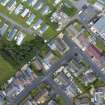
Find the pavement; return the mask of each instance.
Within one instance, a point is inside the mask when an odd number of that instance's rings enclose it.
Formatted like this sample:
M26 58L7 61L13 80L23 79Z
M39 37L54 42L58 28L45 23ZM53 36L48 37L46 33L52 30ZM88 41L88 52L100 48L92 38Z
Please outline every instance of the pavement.
M0 17L4 18L5 20L6 21L7 21L12 24L12 25L16 27L20 30L24 32L29 34L30 35L34 35L32 34L36 35L40 35L40 34L37 30L35 31L34 29L34 31L30 28L26 28L19 24L15 21L4 14L0 12Z
M60 68L60 66L65 64L69 61L71 60L73 55L71 54L73 54L70 49L68 52L64 54L63 58L61 58L61 60L56 63L57 64L52 65L50 69L48 70L49 71L44 73L44 77L41 77L39 80L39 78L32 82L32 84L30 84L27 88L23 89L25 90L23 91L13 100L9 100L10 104L11 105L17 105L27 96L28 96L29 93L35 88L36 88L42 83L47 81L48 85L49 83L50 85L62 98L66 104L67 105L73 105L71 102L70 98L67 98L67 97L69 97L65 94L66 93L62 91L64 90L61 90L57 84L57 83L54 82L51 78L54 72L59 68ZM65 98L63 97L66 97L66 100Z
M72 59L76 59L80 60L82 59L88 62L88 63L91 67L93 71L94 71L96 75L100 77L104 82L105 80L105 75L101 72L99 67L97 67L97 65L92 62L91 58L84 53L70 38L67 38L69 37L65 35L64 37L64 41L67 43L70 48L70 50L66 53L64 54L63 58L59 59L61 60L59 61L55 64L51 66L52 67L48 70L49 71L44 73L44 77L43 77L40 79L33 81L31 85L29 86L22 92L16 97L16 99L11 102L10 105L18 105L27 95L28 97L28 95L34 88L38 87L41 83L46 82L52 87L55 91L56 92L60 95L66 104L67 105L73 105L70 99L65 93L58 85L58 84L54 82L52 78L51 78L54 72L61 66L65 64ZM75 56L75 54L78 54L78 56Z
M55 92L61 96L65 103L65 105L73 105L72 100L71 102L70 96L69 98L66 94L60 87L56 82L55 84L55 80L54 82L52 78L47 78L47 80L45 82L51 86L53 88Z
M39 78L32 82L32 84L31 84L26 88L13 100L9 100L10 104L11 105L19 105L19 104L24 98L28 96L28 95L33 89L38 87L41 83L45 82L49 84L55 91L56 93L60 95L66 104L67 105L73 105L71 100L70 99L63 90L59 87L57 83L55 83L51 77L52 77L53 73L63 65L69 63L67 62L73 59L73 58L76 59L80 60L82 59L88 62L92 69L98 77L99 76L104 82L105 80L105 75L99 70L102 68L97 67L97 65L92 62L91 58L84 53L70 38L67 38L69 37L65 35L64 37L64 41L67 43L70 48L70 50L64 54L63 58L60 59L56 64L52 65L50 69L49 68L48 72L45 72L43 77ZM7 22L8 21L13 25L17 27L21 30L29 34L30 35L32 35L34 32L37 36L38 35L40 34L36 31L33 32L31 29L27 28L25 28L21 25L17 23L11 19L7 16L2 13L0 13L0 16L4 18ZM75 15L64 29L69 26L70 23L78 18L78 17L79 16ZM75 56L75 54L78 54L78 56ZM84 1L86 0L82 0ZM76 4L75 5L76 7ZM79 11L79 8L78 9Z
M74 50L74 53L78 53L76 54L81 55L82 58L80 58L81 61L81 59L85 60L91 67L93 71L99 78L105 82L105 76L101 70L101 68L100 68L94 63L93 62L90 57L85 54L72 40L65 35L64 38L65 42L69 45L68 46ZM76 57L74 56L76 59L80 59L76 56Z

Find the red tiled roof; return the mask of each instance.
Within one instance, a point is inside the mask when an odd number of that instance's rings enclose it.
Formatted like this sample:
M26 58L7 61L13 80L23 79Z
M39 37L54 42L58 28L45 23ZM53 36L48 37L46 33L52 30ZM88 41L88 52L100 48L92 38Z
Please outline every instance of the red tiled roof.
M99 58L103 55L102 54L94 45L92 45L88 47L85 51L89 56L94 57L97 59L101 59Z

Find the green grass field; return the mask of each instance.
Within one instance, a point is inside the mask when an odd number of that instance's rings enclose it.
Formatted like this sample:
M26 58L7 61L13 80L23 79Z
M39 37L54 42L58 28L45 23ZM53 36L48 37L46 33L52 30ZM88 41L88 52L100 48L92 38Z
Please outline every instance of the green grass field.
M0 54L0 86L5 82L12 76L14 75L16 71L9 63L10 62L7 62Z

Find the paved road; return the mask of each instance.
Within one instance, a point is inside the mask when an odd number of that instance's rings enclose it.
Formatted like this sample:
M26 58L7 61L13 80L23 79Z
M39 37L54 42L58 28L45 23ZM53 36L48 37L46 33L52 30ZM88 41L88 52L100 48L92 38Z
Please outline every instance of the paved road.
M36 34L37 35L41 34L37 31L34 31L30 28L25 28L21 25L19 24L15 21L10 18L4 14L0 12L0 16L10 23L14 26L18 28L18 29L27 33L30 35Z
M64 97L68 97L67 96L57 85L54 81L51 81L53 80L49 77L52 77L53 73L62 65L67 63L67 62L71 60L73 55L72 56L73 53L70 49L66 54L65 53L63 58L61 58L61 60L56 63L57 64L52 65L50 69L49 68L48 72L46 72L44 77L41 78L43 79L40 79L33 81L31 85L27 87L24 91L19 94L14 101L11 101L10 99L10 105L17 105L30 93L33 89L37 87L42 83L45 81L46 81L57 91L59 92L57 92L60 96L61 94L62 99L64 99L64 102L68 105L72 105L71 100L67 98L66 101ZM53 84L50 83L54 82L53 83ZM62 92L63 93L60 92L61 90Z
M91 58L84 53L71 39L66 36L65 35L64 39L69 46L70 48L74 49L74 53L77 53L78 55L81 54L82 55L82 59L88 62L88 63L91 67L93 71L94 73L95 71L95 74L101 78L101 81L102 79L105 83L105 75L101 72L101 68L99 68L96 64L92 62ZM76 58L75 55L74 57Z
M48 78L48 80L47 78L45 82L49 84L54 90L55 92L61 96L65 103L65 105L73 105L72 100L71 102L70 97L68 97L64 91L58 86L60 85L56 85L58 84L54 82L52 78Z
M50 68L46 74L45 72L45 77L42 78L44 79L34 81L29 87L28 87L18 96L16 98L11 105L18 105L18 103L20 103L22 99L23 99L28 95L31 90L35 88L40 84L45 81L49 82L47 83L51 85L51 87L53 87L57 93L61 95L61 96L64 100L67 105L72 105L71 100L67 98L67 96L63 91L62 89L61 91L61 87L60 89L57 84L50 78L53 74L61 65L65 64L70 60L73 58L77 58L75 59L79 58L75 56L75 53L79 54L77 55L81 54L82 55L82 59L86 60L90 65L91 66L93 71L104 81L105 81L105 75L103 75L103 73L99 70L101 69L97 67L97 65L92 62L90 57L89 57L81 50L80 49L73 41L66 36L65 35L64 39L68 45L69 45L70 49L64 56L64 57ZM64 97L66 97L66 101L65 99Z
M42 78L39 78L32 82L32 84L31 84L26 88L13 100L8 100L10 103L10 105L19 105L20 102L26 98L26 96L30 95L29 94L33 89L38 87L43 81L43 78L42 80L43 76Z

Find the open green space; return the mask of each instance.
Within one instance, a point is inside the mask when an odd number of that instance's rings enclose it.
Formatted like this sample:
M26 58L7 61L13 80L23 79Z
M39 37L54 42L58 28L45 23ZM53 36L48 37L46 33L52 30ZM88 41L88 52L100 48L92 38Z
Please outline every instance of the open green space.
M101 38L97 37L96 40L96 47L100 49L103 53L104 55L105 53L104 54L105 51L105 44L103 40Z
M62 10L69 16L74 16L76 14L77 10L77 9L70 5L65 4L62 6Z
M94 4L97 0L87 0L90 4Z
M13 66L0 55L0 86L4 84L2 83L5 83L9 78L15 74L16 70L17 69L13 68Z
M28 37L30 36L26 36L26 37L23 44L21 46L17 46L15 42L14 41L10 42L6 40L8 39L4 38L0 39L0 43L1 41L0 46L0 74L1 72L0 81L0 85L2 85L4 83L11 77L15 74L17 70L21 70L20 69L23 65L29 61L35 56L37 55L35 54L39 54L42 57L44 57L48 51L48 48L46 44L44 44L43 40L38 37L32 38L32 39Z
M56 95L56 99L55 99L58 105L65 105L65 103L62 98L63 97L57 96Z
M41 28L46 24L50 25L49 26L48 30L43 34L43 38L49 40L55 37L56 35L57 37L58 32L57 34L56 28L58 27L57 24L53 23L51 23L50 18L53 12L57 10L55 9L57 9L59 5L55 6L53 6L53 1L51 0L47 0L43 3L45 4L43 5L42 9L37 11L34 7L30 6L29 5L27 2L22 3L24 6L25 7L30 9L32 13L34 13L36 16L33 23L34 26L34 24L37 20L41 18L43 20L43 24L42 22L40 29ZM50 8L51 13L48 14L44 16L42 16L41 12L43 8L44 7L48 5Z
M83 33L83 35L87 38L92 35L87 31L85 30Z
M45 45L42 39L38 37L35 38L29 41L25 42L20 46L17 46L14 41L12 42L5 43L5 41L2 41L3 47L2 45L0 50L2 51L0 51L2 56L14 66L15 66L16 69L18 69L23 65L29 61L38 53L41 57L46 56L44 55L48 52L48 48L47 45Z
M74 26L76 30L80 32L82 28L82 25L77 21L76 20L73 24L73 26Z
M96 88L100 87L104 87L105 85L105 84L102 80L98 79L95 79L97 80L93 82L94 87Z

